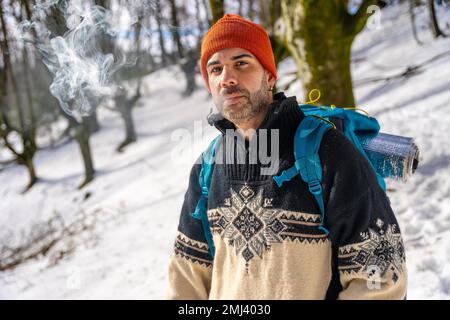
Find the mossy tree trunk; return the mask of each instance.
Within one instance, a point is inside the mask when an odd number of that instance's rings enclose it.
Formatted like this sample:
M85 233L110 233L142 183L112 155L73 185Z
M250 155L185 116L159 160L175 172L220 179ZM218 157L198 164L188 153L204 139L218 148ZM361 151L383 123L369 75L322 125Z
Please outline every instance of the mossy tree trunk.
M210 25L212 25L224 15L224 0L209 0L210 7L212 19L210 23Z
M348 0L281 0L281 28L277 28L277 34L287 46L296 64L298 76L302 83L305 95L313 89L317 88L321 91L322 97L319 102L328 105L333 104L341 107L354 105L354 99L350 66L351 48L354 38L364 27L369 16L366 9L371 5L376 4L377 0L363 0L356 13L352 15L348 11Z

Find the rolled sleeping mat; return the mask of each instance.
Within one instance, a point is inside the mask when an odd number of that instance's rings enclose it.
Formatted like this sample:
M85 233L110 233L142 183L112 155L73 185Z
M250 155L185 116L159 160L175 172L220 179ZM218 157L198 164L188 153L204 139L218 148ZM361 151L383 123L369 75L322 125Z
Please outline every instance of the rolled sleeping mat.
M393 135L380 132L376 137L370 138L364 138L360 139L361 144L376 171L384 178L391 178L405 182L413 175L419 164L419 148L415 143L413 138Z

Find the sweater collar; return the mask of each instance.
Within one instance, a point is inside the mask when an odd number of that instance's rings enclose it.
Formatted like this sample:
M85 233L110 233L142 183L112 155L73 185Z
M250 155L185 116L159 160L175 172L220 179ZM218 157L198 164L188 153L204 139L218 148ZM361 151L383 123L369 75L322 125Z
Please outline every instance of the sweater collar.
M270 131L274 129L278 130L278 149L281 160L286 161L293 157L293 148L294 136L298 126L301 121L305 116L299 107L295 96L287 98L282 91L274 95L274 100L269 107L265 118L259 127L256 131L258 155L260 146L260 138L265 130ZM224 168L226 176L231 180L236 181L266 181L270 180L270 175L262 174L262 165L259 156L255 164L250 163L250 153L247 152L250 144L247 140L241 141L235 134L229 135L226 129L236 130L235 125L218 114L213 114L208 117L208 122L222 132L223 142L228 145L228 138L233 137L235 147L233 151L227 150L223 147L221 155L225 165ZM271 133L264 135L267 148L264 150L272 150L272 144ZM237 160L243 158L240 156L245 156L245 164L241 163Z

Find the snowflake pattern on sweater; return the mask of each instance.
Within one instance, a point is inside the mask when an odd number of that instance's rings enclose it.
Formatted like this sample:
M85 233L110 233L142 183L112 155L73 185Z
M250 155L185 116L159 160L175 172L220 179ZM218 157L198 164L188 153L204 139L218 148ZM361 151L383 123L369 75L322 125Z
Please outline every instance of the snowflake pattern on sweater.
M270 250L272 245L279 243L285 240L295 240L322 241L326 239L326 235L322 234L317 234L316 228L320 223L320 215L304 214L299 218L294 214L289 214L285 211L273 207L271 198L264 198L262 188L256 193L248 184L244 184L238 193L231 189L231 197L224 200L225 206L209 211L208 214L212 232L218 234L224 239L228 240L228 243L235 248L236 255L241 255L245 262L248 269L249 262L255 257L263 258L263 253Z

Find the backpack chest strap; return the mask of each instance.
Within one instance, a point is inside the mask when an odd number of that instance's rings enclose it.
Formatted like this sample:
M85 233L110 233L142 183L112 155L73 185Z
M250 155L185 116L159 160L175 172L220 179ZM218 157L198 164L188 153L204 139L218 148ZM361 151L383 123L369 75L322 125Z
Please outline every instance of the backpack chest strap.
M323 197L323 192L321 184L322 180L322 167L318 153L323 136L327 130L332 126L313 116L306 116L301 122L296 131L294 142L295 165L290 168L283 171L280 175L272 177L280 188L284 182L289 181L298 174L299 174L304 182L308 184L309 191L314 197L318 205L321 212L321 223L319 228L327 234L329 233L327 229L323 227L325 211Z

